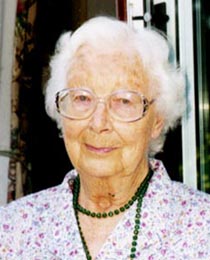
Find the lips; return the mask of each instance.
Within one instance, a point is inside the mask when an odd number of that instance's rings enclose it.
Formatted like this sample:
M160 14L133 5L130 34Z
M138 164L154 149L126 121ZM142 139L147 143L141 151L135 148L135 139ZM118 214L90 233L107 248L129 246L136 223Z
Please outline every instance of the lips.
M86 143L86 147L89 151L94 152L100 154L107 154L117 149L116 147L97 147L87 144Z

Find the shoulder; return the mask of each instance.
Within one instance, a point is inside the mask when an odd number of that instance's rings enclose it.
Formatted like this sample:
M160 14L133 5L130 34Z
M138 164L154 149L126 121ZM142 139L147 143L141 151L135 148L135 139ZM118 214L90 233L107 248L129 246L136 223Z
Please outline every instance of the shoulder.
M160 212L169 213L174 226L181 226L189 231L189 227L195 228L202 230L202 226L210 235L210 195L201 191L191 188L184 184L180 182L172 181L168 175L163 165L160 161L152 160L152 166L154 171L154 175L152 179L151 188L151 192L157 194L152 198L156 197L156 202L159 206L158 208Z
M209 246L210 240L210 195L200 191L190 188L185 185L180 183L172 182L171 204L171 208L174 217L172 222L171 229L171 235L173 238L173 243L176 244L176 248L180 251L185 250L185 254L192 257L189 259L209 259L210 255L210 250Z
M62 184L24 197L8 204L5 206L0 207L0 258L3 251L8 252L22 247L21 243L25 245L37 237L37 241L40 234L46 233L49 228L49 223L54 226L56 219L60 219L62 222L62 217L60 215L71 214L72 206L71 208L72 197L72 193L68 185L68 179L71 178L71 174L67 174Z
M174 194L177 200L182 202L182 206L183 205L187 202L192 203L192 205L196 206L201 204L204 205L210 205L210 194L197 190L186 185L182 183L174 181L171 181L172 189L172 194Z
M68 181L75 176L75 170L73 170L66 174L66 175L62 183L56 186L25 196L10 203L4 206L0 207L0 212L2 213L6 212L9 213L15 211L18 215L19 213L20 215L23 210L28 211L31 213L35 211L41 212L46 210L53 206L57 206L56 207L60 205L59 203L64 200L66 196L72 196L72 192L69 188L69 186Z
M183 210L188 206L192 207L192 209L196 209L203 208L210 211L210 194L194 189L189 187L183 183L171 180L162 162L158 160L153 159L149 161L154 172L153 183L153 188L157 190L158 187L158 192L161 193L161 196L170 199L170 203L181 210Z
M26 212L30 212L30 215L31 214L37 211L41 212L47 210L45 209L49 209L52 205L57 204L54 202L61 200L61 198L65 196L66 193L68 193L68 189L66 189L65 185L61 184L61 185L56 186L28 195L14 201L2 207L0 207L1 217L4 212L8 214L12 214L12 212L16 212L16 216L18 215L22 215L23 211Z
M171 250L174 250L174 254L176 253L178 259L210 259L210 250L209 246L210 240L210 195L206 193L193 189L182 183L173 181L169 177L163 165L160 161L153 161L153 165L154 175L150 187L150 194L152 204L155 209L155 215L159 222L157 227L167 230L166 243L169 243Z
M60 185L43 190L26 196L16 200L4 206L0 207L0 219L2 220L3 218L8 219L9 214L11 217L10 219L16 218L20 218L20 219L32 216L38 214L39 216L44 214L49 211L54 211L54 208L58 209L62 205L64 204L67 198L68 198L68 203L72 200L69 200L72 196L72 192L69 186L68 181L75 176L75 170L70 171L65 177L63 181Z
M181 183L172 181L171 186L171 199L173 207L177 209L177 211L180 221L181 219L185 222L189 224L187 225L189 226L194 224L200 228L205 224L205 228L209 227L209 233L210 231L210 195L201 191L193 189Z

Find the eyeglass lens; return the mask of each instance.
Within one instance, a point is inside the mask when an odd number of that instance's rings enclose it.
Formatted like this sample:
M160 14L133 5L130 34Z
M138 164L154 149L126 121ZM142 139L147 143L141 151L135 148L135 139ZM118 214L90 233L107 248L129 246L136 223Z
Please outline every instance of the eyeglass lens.
M67 89L62 92L62 90L59 94L59 107L60 113L64 116L71 118L79 119L86 118L92 114L97 106L98 102L105 102L108 110L111 115L112 116L122 121L134 120L141 117L143 115L144 107L144 102L142 96L135 92L129 91L118 91L103 99L97 97L89 91L84 89Z

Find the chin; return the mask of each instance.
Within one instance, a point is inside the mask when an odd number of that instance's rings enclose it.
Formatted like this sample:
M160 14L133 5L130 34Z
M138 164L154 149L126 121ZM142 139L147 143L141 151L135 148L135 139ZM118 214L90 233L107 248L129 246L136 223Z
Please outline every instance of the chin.
M101 161L97 162L91 162L88 160L87 160L83 163L78 165L77 170L78 168L78 171L88 176L103 178L114 176L120 171L119 166L120 165L116 165L116 162L113 163L109 162L109 163Z

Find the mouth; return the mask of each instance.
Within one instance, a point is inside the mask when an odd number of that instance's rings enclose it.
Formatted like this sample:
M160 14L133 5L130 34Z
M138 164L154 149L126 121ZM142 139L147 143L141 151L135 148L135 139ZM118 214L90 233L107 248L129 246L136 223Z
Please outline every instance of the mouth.
M107 154L117 149L117 147L97 147L87 144L85 144L85 145L87 149L88 150L95 153L100 154Z

